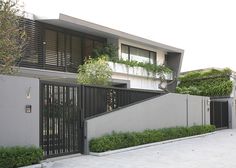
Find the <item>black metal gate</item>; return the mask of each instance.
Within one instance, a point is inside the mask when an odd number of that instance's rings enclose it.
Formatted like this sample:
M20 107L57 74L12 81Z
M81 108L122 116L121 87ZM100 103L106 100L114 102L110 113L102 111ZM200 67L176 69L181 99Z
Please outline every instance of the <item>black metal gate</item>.
M229 119L228 105L228 101L211 101L210 108L210 120L211 124L216 126L216 128L228 128L229 126L229 121L228 117Z
M79 88L75 86L71 85L61 85L41 82L41 127L41 145L44 151L44 157L50 157L82 152L82 135L83 131L82 130L82 121L81 123L82 118L80 110L81 109L80 98L81 92Z
M83 153L83 123L85 118L93 117L104 113L113 111L115 109L124 107L131 104L139 102L152 97L163 95L163 92L151 91L136 89L127 89L111 87L92 86L63 83L45 81L41 81L40 87L41 101L40 99L41 104L40 127L40 139L41 147L43 148L45 157L51 157L76 153Z

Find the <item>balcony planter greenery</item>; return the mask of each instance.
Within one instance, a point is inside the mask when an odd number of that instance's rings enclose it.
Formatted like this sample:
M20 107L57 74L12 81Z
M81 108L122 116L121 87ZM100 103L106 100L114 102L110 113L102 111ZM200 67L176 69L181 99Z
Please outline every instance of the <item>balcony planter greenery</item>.
M149 77L155 79L157 79L161 77L159 76L163 74L166 80L173 80L172 73L172 72L169 68L162 66L156 66L156 69L152 70L151 69L150 67L154 66L150 64L148 64L146 65L142 63L141 64L135 61L123 61L120 60L116 61L109 61L109 65L113 72L120 73L125 73L131 75L139 76L144 77ZM135 64L131 63L134 62L135 62ZM157 69L160 68L160 70ZM143 64L144 66L141 65ZM147 68L144 67L146 66Z
M125 73L133 75L137 75L141 76L157 78L164 79L172 80L172 70L169 68L163 65L159 65L147 63L119 59L118 54L118 49L115 45L111 44L107 44L102 48L98 48L93 50L92 57L95 58L99 57L102 55L107 55L109 58L109 64L113 71L117 71L121 73ZM122 69L122 65L125 65L126 70L125 71L123 67ZM112 66L111 62L115 63Z

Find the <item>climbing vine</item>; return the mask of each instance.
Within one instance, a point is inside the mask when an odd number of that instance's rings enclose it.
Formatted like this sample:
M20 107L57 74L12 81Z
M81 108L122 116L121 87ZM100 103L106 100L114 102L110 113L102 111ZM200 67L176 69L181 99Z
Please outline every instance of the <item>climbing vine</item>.
M180 77L179 79L180 83L176 89L177 94L178 93L195 95L210 96L228 96L230 95L232 91L233 85L232 81L230 80L230 76L232 73L231 69L225 68L227 69L219 70L213 69L206 71L199 71L191 72Z

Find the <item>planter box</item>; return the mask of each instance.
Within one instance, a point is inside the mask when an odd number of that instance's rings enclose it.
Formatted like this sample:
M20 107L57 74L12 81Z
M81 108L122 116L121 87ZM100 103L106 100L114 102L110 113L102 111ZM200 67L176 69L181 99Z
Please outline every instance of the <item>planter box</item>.
M146 77L157 79L160 77L156 74L154 76L152 72L147 72L144 68L140 67L129 67L128 65L117 63L112 62L108 62L108 63L110 67L114 73L118 73L123 74L135 76ZM173 80L173 76L172 73L164 75L166 76L166 80Z

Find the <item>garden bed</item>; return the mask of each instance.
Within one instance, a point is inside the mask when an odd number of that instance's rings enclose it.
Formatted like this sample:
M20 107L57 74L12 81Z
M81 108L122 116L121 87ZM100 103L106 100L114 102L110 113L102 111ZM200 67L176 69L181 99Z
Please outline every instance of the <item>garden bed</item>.
M97 138L91 140L89 145L90 149L90 152L97 153L105 152L115 150L132 147L153 143L159 142L181 138L197 135L208 133L215 131L215 126L209 125L205 125L207 126L201 126L183 127L167 128L156 130L146 130L142 132L135 132L119 133L113 132L113 133L109 135L105 135L101 137Z

